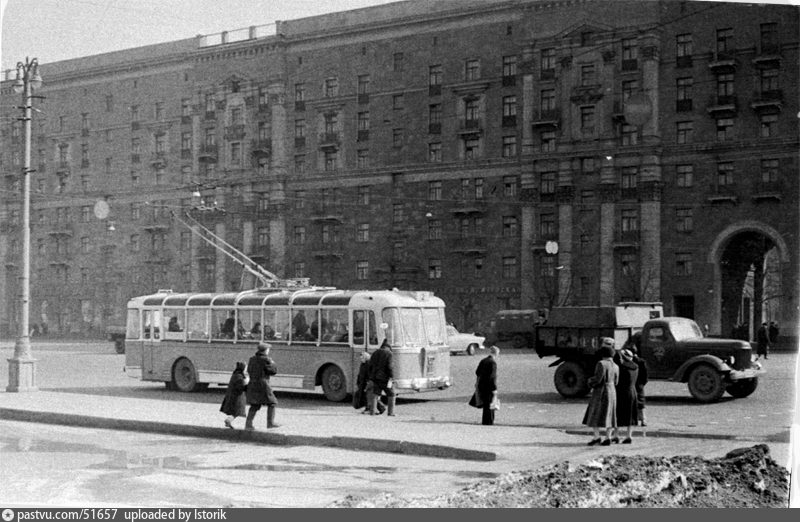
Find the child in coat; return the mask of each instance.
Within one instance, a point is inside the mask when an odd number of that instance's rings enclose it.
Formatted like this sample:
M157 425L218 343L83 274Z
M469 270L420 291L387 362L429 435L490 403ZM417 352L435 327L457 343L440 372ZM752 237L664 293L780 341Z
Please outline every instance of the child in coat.
M246 399L245 395L246 385L246 381L244 373L245 365L243 362L237 362L234 370L231 376L226 393L221 406L220 411L228 415L224 421L225 426L229 428L234 429L232 422L237 417L246 415Z

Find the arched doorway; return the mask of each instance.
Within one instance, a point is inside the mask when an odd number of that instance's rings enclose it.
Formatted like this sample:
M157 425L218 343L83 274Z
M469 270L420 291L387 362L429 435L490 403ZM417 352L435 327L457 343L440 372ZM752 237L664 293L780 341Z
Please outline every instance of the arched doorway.
M714 267L712 314L712 332L723 335L751 339L761 322L778 319L781 313L780 306L783 295L783 268L788 261L787 247L780 235L772 227L756 222L743 222L728 226L711 245L708 260Z

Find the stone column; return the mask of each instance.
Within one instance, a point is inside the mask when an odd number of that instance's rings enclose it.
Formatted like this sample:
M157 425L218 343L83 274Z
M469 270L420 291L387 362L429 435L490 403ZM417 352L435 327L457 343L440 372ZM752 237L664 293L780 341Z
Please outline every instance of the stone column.
M600 199L601 197L600 214L599 270L600 291L599 306L615 306L614 252L613 248L616 220L615 213L618 188L615 177L613 160L605 159L601 167Z
M534 261L534 257L532 248L534 239L534 209L532 204L525 202L521 208L521 216L520 231L521 235L520 264L520 305L523 309L535 307L534 282L535 278Z
M534 151L532 124L533 114L535 99L533 66L534 68L533 59L534 52L532 47L527 47L523 50L522 57L522 62L520 66L520 71L522 74L522 107L520 108L522 116L522 129L521 152L523 156L531 155Z
M661 199L662 189L660 159L657 155L643 157L643 163L640 173L640 247L639 251L640 277L640 293L642 301L661 301L661 284L660 280L661 270Z
M557 305L567 305L571 301L574 290L572 259L574 217L573 208L575 189L572 179L571 160L566 160L559 163L557 195L558 211L558 242L559 246L558 257L558 266L563 267L557 271L558 282Z
M642 63L642 85L643 93L648 96L652 107L651 117L642 126L641 131L643 144L647 145L660 144L659 110L659 58L660 52L658 35L651 34L647 34L640 38Z
M227 257L219 245L215 250L215 292L222 292L229 291L232 289L226 289L226 265ZM214 234L220 238L225 239L226 228L224 222L217 222L215 226Z
M272 154L270 166L270 173L269 194L271 213L270 225L269 266L263 267L280 277L287 277L294 272L286 266L287 235L285 214L291 207L287 202L286 186L293 161L290 152L293 148L289 146L290 135L287 131L287 118L285 88L283 82L276 82L268 86L271 109L271 128Z

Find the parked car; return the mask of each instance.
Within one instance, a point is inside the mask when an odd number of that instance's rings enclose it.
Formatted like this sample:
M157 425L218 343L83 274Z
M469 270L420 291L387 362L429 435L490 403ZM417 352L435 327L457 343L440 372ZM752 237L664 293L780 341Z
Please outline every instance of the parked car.
M468 355L472 355L478 350L484 348L484 343L485 337L479 336L474 334L458 332L454 326L448 325L446 329L447 331L447 340L451 353L467 353Z

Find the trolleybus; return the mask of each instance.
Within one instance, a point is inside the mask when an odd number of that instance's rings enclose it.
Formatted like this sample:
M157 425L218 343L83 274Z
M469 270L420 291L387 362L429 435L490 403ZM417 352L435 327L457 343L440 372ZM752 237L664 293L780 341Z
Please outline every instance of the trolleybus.
M270 355L276 362L279 373L270 379L276 388L313 390L320 385L326 398L332 401L342 401L354 390L361 351L374 352L386 338L393 351L394 387L398 393L446 389L451 384L449 350L447 343L444 301L428 292L389 290L349 290L299 285L295 287L263 288L231 293L177 293L167 290L130 299L127 306L125 371L131 378L165 382L168 388L186 392L206 387L210 384L226 384L237 361L245 362L255 353L257 343L263 340L272 344Z

